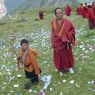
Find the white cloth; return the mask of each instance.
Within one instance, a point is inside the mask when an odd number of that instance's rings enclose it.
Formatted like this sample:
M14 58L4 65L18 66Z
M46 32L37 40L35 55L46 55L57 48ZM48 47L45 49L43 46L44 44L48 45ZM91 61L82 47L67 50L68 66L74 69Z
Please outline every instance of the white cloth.
M47 75L49 76L45 76L40 79L44 82L44 86L42 90L46 90L49 85L51 81L52 77L51 75Z

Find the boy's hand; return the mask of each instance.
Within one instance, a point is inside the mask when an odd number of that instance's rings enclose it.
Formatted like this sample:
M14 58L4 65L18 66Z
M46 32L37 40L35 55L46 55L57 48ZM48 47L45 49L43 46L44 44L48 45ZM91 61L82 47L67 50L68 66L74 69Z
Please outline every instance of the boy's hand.
M17 56L17 57L18 62L21 58L20 56Z
M18 69L20 69L20 65L18 61L17 64Z

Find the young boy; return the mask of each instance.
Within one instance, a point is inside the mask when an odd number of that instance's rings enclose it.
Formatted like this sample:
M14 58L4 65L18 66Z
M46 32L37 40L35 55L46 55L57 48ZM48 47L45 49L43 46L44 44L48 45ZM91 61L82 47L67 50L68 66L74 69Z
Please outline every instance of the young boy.
M25 74L27 79L29 79L29 82L26 83L24 87L25 89L29 89L30 87L31 81L33 84L37 84L38 82L38 76L41 72L41 70L38 64L37 59L37 55L36 51L29 47L28 40L24 39L22 39L20 43L21 47L18 52L18 58L17 56L18 62L17 61L18 65L19 68L19 64L20 62L24 64L24 68Z

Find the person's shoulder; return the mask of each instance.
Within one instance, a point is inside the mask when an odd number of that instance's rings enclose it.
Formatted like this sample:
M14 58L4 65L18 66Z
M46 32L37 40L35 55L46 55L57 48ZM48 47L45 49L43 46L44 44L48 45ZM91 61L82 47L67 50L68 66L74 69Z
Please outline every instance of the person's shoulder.
M69 20L70 19L64 18L64 22L69 23L71 23L71 21Z
M20 53L22 50L21 46L18 50Z
M52 21L51 19L51 23L52 23L57 19L53 19Z
M73 26L73 25L72 21L66 18L64 20L65 24L69 26Z
M38 54L36 50L32 48L29 48L29 52L31 55L31 53L35 56L37 57Z
M22 49L21 46L18 50L18 55L20 55L21 57L22 53Z
M31 52L35 52L36 54L36 50L32 48L29 48L30 53Z

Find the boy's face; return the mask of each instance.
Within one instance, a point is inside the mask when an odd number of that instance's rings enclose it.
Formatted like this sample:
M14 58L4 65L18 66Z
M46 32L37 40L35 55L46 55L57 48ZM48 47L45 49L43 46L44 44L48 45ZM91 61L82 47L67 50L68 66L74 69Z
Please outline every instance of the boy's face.
M27 43L23 43L21 46L23 51L26 51L28 47L28 44Z

